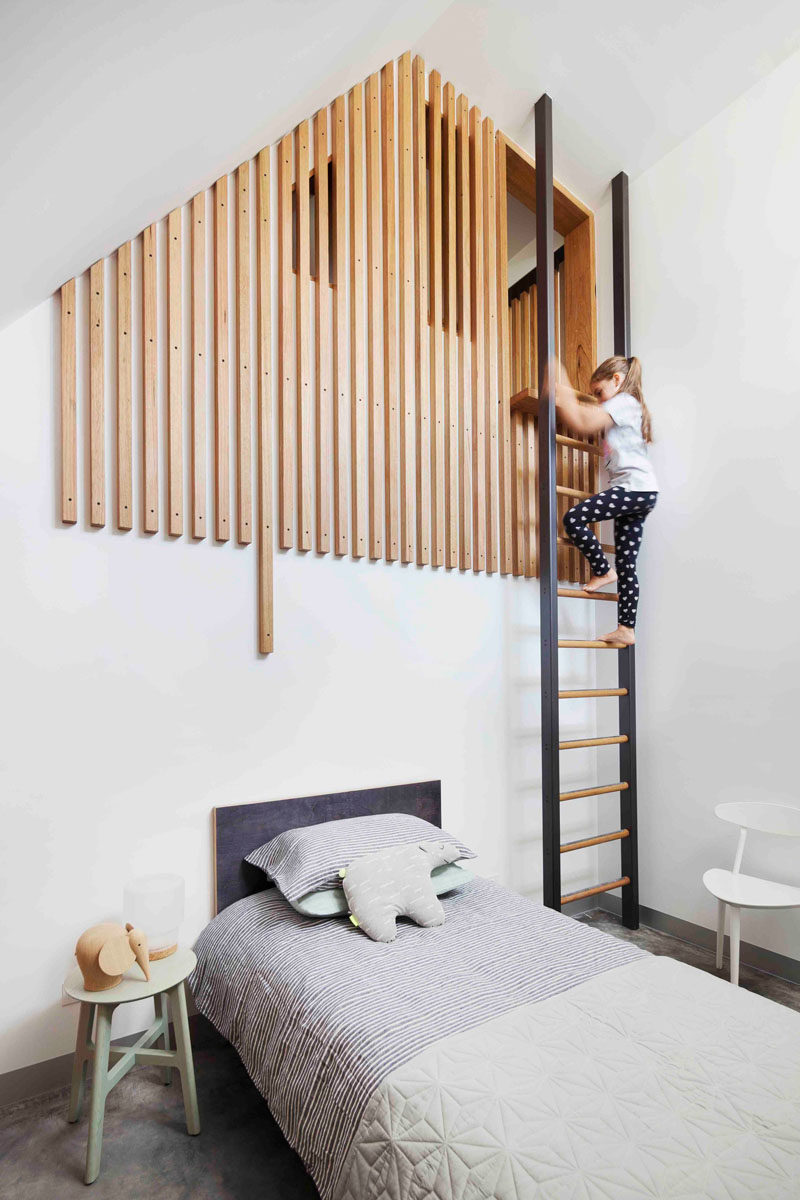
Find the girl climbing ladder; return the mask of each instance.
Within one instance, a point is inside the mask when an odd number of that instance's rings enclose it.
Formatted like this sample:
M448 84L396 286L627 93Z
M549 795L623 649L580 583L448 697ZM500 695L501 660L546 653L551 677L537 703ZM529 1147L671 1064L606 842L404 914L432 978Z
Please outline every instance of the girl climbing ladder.
M564 517L564 527L568 538L587 559L593 575L584 590L591 592L618 580L618 628L599 639L614 645L634 645L639 592L636 564L645 521L658 500L658 484L646 451L652 437L650 415L643 400L641 366L639 359L616 356L606 360L595 369L590 382L591 391L599 405L581 404L562 367L555 393L559 416L572 431L582 435L604 434L604 465L608 480L607 489L571 507ZM605 520L614 520L616 559L616 571L612 569L598 540L588 525Z

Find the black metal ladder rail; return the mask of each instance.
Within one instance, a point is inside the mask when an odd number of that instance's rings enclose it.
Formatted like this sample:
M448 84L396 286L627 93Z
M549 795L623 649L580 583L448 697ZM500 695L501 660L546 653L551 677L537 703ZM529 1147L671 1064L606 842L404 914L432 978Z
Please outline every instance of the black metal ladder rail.
M554 385L548 367L555 354L553 236L552 105L550 98L544 94L535 105L537 264L538 452L540 551L543 892L544 904L557 910L574 900L622 889L622 917L627 928L639 928L635 690L635 647L610 647L602 641L558 639L558 596L604 601L617 598L607 594L594 594L558 587L557 546L565 540L557 534L557 494L572 494L574 490L556 487L556 444L555 411L551 393ZM582 689L578 695L617 696L620 734L613 737L559 741L559 699L572 698L559 690L558 647L612 649L618 652L618 689ZM612 182L615 353L630 356L628 179L622 172ZM564 749L613 744L619 745L619 782L560 793L560 754ZM561 844L560 804L569 799L620 792L620 829ZM616 841L620 843L621 869L619 878L568 894L561 893L561 856L571 851Z

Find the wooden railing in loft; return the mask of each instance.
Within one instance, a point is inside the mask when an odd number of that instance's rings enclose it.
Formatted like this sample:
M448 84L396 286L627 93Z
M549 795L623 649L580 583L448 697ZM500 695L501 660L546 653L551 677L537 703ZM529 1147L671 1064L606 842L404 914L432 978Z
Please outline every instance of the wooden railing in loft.
M536 574L535 505L525 483L535 433L508 410L515 379L535 368L520 350L528 328L508 301L506 195L535 208L536 164L436 72L406 53L186 202L61 288L62 520L162 536L256 545L258 581L258 648L273 649L273 547L475 571ZM585 388L595 351L594 230L591 212L556 184L553 225L563 236L561 351L572 378ZM564 487L591 477L570 453L564 459ZM89 466L84 508L79 507L78 451L84 447ZM564 570L575 571L578 557L563 555ZM277 474L277 510L273 514L273 467Z

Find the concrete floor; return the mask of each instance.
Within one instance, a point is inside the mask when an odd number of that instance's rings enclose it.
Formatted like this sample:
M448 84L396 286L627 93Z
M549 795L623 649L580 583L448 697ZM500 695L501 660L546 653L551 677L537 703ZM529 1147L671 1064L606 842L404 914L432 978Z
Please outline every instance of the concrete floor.
M202 1017L195 1017L192 1028L202 1134L193 1138L186 1135L179 1079L165 1088L156 1069L139 1068L127 1075L107 1100L101 1174L92 1189L93 1200L286 1200L313 1200L318 1194L299 1159L288 1146L235 1053ZM5 1200L63 1200L87 1194L83 1180L87 1124L85 1111L80 1123L71 1126L66 1120L68 1091L64 1088L0 1111L0 1196ZM714 974L713 952L646 928L633 932L624 930L615 916L596 910L578 918L613 935L627 938L654 954L668 955ZM800 986L744 966L741 973L742 986L800 1011Z

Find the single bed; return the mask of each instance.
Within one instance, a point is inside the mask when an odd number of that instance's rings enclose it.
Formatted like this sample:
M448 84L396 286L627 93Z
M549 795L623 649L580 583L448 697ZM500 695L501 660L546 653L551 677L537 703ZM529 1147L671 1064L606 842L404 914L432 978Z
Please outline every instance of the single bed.
M395 943L374 943L342 919L304 918L242 860L249 851L286 828L378 812L408 812L440 825L440 787L437 782L235 807L215 810L217 915L198 938L192 988L198 1007L230 1041L326 1200L478 1200L657 1197L794 1198L800 1194L800 1015L667 958L653 957L478 877L443 900L447 921L435 930L401 922Z

